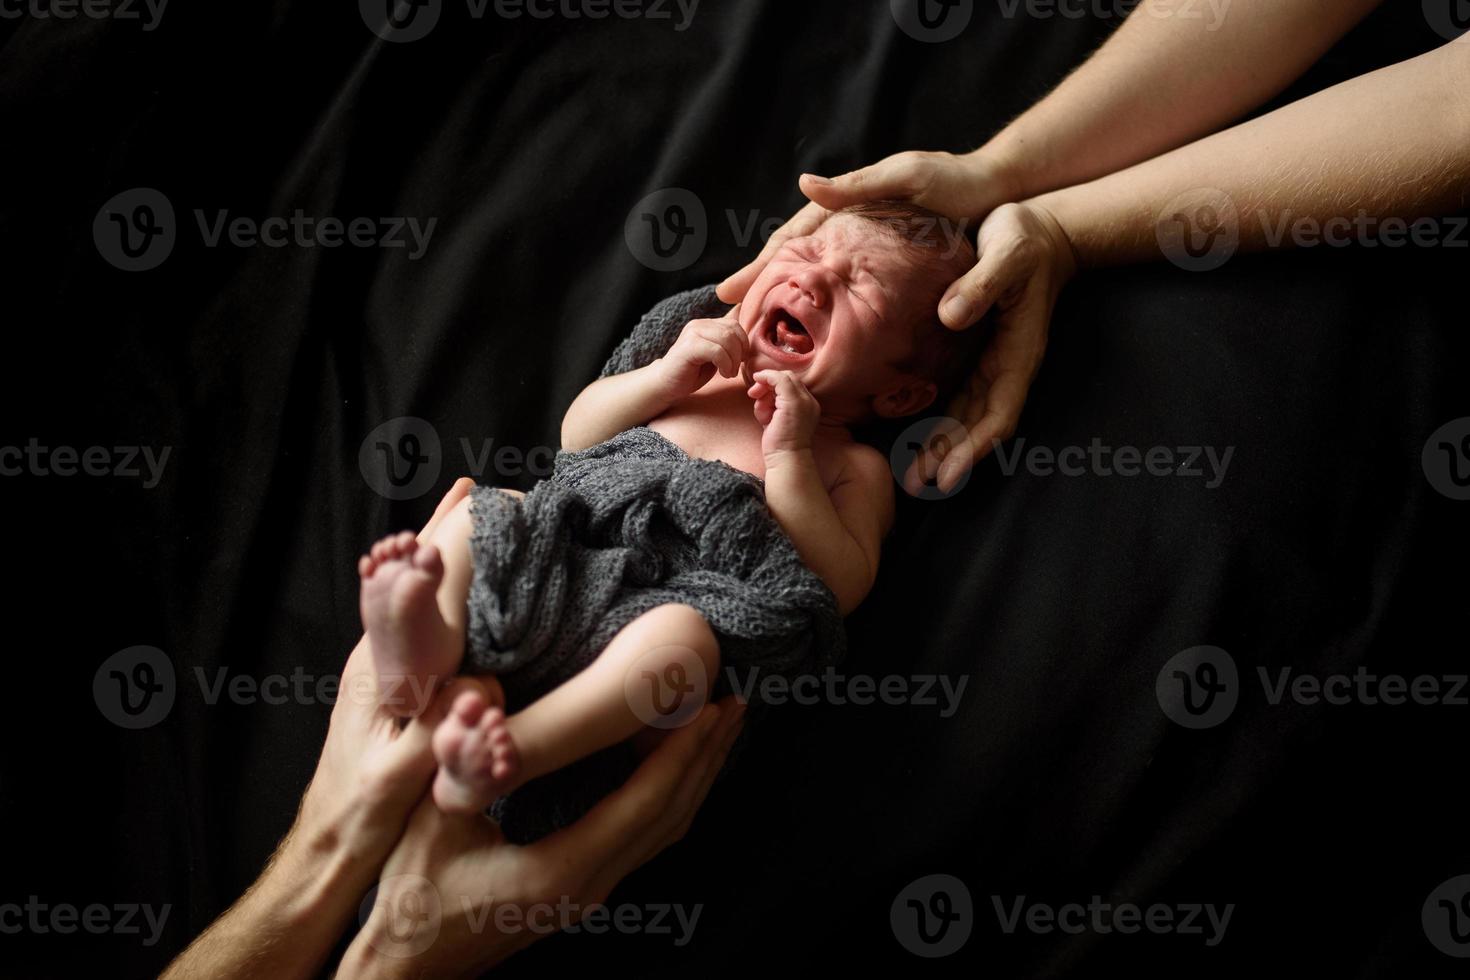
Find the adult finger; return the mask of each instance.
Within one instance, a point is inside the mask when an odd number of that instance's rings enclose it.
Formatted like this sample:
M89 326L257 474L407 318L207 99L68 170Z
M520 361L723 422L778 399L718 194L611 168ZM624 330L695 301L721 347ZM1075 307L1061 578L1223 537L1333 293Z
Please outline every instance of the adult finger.
M932 178L932 172L917 155L897 154L866 167L832 178L804 173L799 182L801 191L827 211L837 211L850 206L873 201L896 199L913 199L921 195Z
M742 728L746 707L732 695L719 704L721 715L711 736L703 742L697 755L689 763L679 762L677 771L681 777L675 785L672 795L662 799L656 819L645 826L642 834L623 850L613 853L588 882L588 889L600 898L610 892L618 882L684 836L728 757L729 751Z
M937 476L938 488L945 493L950 492L970 468L988 455L997 443L1007 441L1014 433L1029 389L1031 378L1029 373L1019 368L1009 368L1001 371L989 384L981 417L970 426L967 437L959 442L940 464Z
M693 722L668 734L621 788L604 798L578 822L525 847L525 858L553 867L574 869L571 874L591 886L602 882L624 868L619 862L630 854L645 854L647 837L661 835L660 820L683 781L724 729L731 716L725 705L706 705Z
M817 204L808 203L769 238L756 259L728 278L717 287L717 295L723 302L730 303L740 302L773 256L790 239L804 237L813 233L827 217L827 212Z
M948 288L938 307L941 319L950 330L964 330L975 324L1002 298L1024 284L1032 269L1027 268L1025 251L1018 242L1008 239L983 244L979 260L973 268Z

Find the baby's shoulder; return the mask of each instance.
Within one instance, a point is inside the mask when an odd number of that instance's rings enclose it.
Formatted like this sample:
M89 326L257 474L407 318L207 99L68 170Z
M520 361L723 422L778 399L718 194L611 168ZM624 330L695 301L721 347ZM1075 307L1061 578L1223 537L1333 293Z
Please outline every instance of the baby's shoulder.
M873 446L856 440L841 445L838 449L841 472L839 482L853 485L865 491L865 495L892 498L893 477L887 456Z

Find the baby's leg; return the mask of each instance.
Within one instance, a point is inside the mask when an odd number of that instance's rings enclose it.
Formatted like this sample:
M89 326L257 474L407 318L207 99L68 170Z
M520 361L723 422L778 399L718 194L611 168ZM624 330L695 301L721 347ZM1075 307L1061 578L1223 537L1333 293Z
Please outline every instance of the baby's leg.
M436 687L455 675L463 655L466 625L466 603L473 570L469 548L472 525L469 499L463 500L449 513L429 540L420 543L410 531L380 540L360 562L362 619L374 658L381 701L392 713L405 717L416 716L426 707Z
M435 801L445 812L475 812L527 781L556 770L595 751L629 739L650 724L666 728L693 717L706 700L719 668L718 642L700 613L688 605L671 604L649 610L622 629L588 668L526 708L507 718L499 708L492 708L476 693L463 694L434 734L433 745L440 767L434 786Z

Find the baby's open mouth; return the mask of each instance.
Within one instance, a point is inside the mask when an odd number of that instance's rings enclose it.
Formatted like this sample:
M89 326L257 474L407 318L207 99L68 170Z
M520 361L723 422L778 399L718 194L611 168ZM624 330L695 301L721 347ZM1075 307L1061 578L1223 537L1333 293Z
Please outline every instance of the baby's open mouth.
M798 356L810 353L814 346L812 338L805 326L800 320L783 308L778 307L772 311L769 325L767 329L767 337L773 347L786 353Z

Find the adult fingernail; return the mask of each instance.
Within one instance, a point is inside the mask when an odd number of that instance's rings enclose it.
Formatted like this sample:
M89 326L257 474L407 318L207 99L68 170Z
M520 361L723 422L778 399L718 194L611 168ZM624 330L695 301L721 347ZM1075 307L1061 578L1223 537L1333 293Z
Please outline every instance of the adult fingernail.
M968 299L962 295L957 295L946 304L944 312L946 320L952 325L962 326L968 324L973 306Z
M826 177L808 173L802 176L803 177L821 186L831 186L834 182L830 179Z

